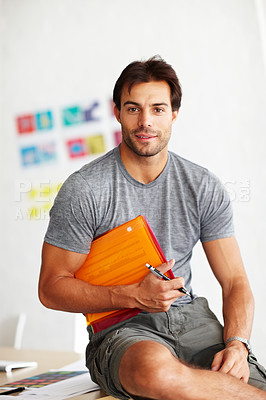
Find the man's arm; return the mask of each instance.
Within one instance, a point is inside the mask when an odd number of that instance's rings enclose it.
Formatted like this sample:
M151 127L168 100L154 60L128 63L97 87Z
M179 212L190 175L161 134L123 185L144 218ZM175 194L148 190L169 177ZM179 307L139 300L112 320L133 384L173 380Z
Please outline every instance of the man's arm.
M166 311L175 300L182 295L177 289L184 285L184 281L181 277L170 281L164 281L149 273L141 282L131 285L105 286L96 286L75 278L74 274L79 269L86 259L87 255L73 252L56 247L44 242L42 253L42 263L39 281L39 297L42 304L49 308L68 312L89 313L108 311L127 308L139 308L151 312ZM173 267L174 260L172 260L159 267L160 271L164 273L168 270Z
M236 336L249 339L250 337L253 322L254 310L254 300L245 270L243 264L238 245L235 237L231 237L203 243L203 247L214 274L222 287L223 299L224 335L224 343L231 337ZM219 370L220 372L227 373L247 382L249 377L249 370L247 360L248 352L243 343L239 341L230 341L227 345L225 350L216 354L212 366L212 370Z

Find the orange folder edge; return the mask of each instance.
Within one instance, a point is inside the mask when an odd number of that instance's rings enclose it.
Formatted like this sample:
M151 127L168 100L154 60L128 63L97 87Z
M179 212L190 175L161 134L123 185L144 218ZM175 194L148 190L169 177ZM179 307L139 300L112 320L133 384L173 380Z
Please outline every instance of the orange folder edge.
M85 262L75 274L75 278L83 280L90 282L84 275L87 270L86 264L88 264L92 256L94 245L99 239L109 237L117 233L122 232L133 224L137 224L137 229L144 229L148 240L152 243L154 250L162 263L167 261L163 252L147 220L144 216L141 215L104 233L93 240L91 245L91 249ZM86 314L87 325L91 325L92 330L96 333L108 327L137 315L141 310L136 308L134 309L128 309L114 310L105 312L97 313L90 313ZM170 270L166 273L172 280L174 277L173 272ZM111 247L109 243L107 247ZM134 232L135 236L137 232ZM155 267L158 265L154 265ZM149 272L147 269L147 273Z

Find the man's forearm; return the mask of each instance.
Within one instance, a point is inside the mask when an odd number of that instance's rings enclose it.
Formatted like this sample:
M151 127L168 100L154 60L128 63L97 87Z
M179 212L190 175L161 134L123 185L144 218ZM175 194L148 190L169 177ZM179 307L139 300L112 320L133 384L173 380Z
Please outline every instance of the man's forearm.
M53 284L49 283L47 286L43 285L39 290L39 297L42 304L49 308L68 312L89 313L109 311L117 309L130 308L134 308L136 304L133 294L133 290L126 285L113 287L92 285L86 282L70 277L60 277Z
M109 311L118 309L135 308L150 312L158 312L167 311L175 300L184 295L177 289L185 285L183 278L178 278L168 281L164 281L149 273L139 282L128 285L102 286L96 286L75 278L71 273L58 274L52 277L48 274L44 273L40 275L39 293L39 297L41 301L46 307L63 311L83 313L92 313ZM165 273L173 266L174 260L170 260L159 267L161 272Z
M250 338L252 328L254 313L254 299L249 285L247 279L243 279L240 281L233 285L231 289L227 291L223 291L223 305L224 327L224 341L228 340L231 337L235 336L239 336L248 339Z

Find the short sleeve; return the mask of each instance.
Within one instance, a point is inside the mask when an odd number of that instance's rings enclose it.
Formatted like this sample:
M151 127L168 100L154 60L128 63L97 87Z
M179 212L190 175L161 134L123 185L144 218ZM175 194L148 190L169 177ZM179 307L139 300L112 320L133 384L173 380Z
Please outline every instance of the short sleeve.
M229 195L223 184L220 181L214 174L208 172L200 204L200 212L201 216L200 223L200 240L203 242L214 240L221 238L230 237L234 235L233 216L232 206Z
M87 183L83 178L79 172L74 172L65 182L62 186L54 202L54 204L50 211L50 219L47 231L44 240L51 245L75 252L86 254L88 254L90 249L90 245L94 235L97 213L97 209L92 191Z

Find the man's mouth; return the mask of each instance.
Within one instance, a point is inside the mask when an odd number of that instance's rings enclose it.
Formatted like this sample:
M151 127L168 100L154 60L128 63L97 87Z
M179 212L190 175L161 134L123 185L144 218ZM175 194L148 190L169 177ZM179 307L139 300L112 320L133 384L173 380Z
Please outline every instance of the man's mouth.
M140 135L135 135L139 138L148 139L154 138L155 136Z
M152 143L157 137L158 136L142 135L135 135L136 138L138 142L143 143Z
M143 140L151 140L157 137L157 136L155 132L151 133L152 132L146 132L142 130L138 130L134 132L136 137Z

